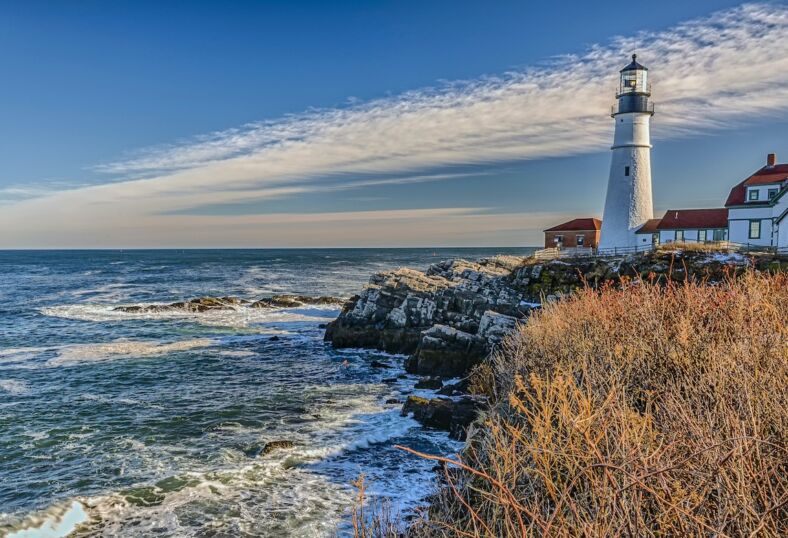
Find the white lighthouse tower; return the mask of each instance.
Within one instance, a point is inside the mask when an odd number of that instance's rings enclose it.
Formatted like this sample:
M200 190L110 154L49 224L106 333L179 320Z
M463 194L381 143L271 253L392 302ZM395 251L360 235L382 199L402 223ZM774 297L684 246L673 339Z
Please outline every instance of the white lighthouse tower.
M613 106L612 116L616 122L612 157L602 224L599 249L636 247L635 231L653 216L650 152L650 120L654 112L653 105L650 101L650 88L647 68L637 62L633 53L631 63L620 71L620 83L617 95L617 104Z

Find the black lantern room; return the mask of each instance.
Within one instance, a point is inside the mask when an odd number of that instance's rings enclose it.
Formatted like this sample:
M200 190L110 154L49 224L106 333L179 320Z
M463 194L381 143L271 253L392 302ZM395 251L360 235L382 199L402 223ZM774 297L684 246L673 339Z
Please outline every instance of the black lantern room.
M648 81L648 69L644 66L637 62L637 56L633 53L631 63L625 67L620 72L620 79L619 88L617 94L618 103L613 110L613 115L624 113L637 112L641 112L653 114L653 104L649 102L650 92L650 85Z

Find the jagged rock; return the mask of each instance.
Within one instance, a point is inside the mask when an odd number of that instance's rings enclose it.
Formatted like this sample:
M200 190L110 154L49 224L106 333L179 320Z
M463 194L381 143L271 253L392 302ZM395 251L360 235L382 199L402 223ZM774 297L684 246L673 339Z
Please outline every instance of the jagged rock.
M278 440L276 441L267 442L263 447L261 451L261 455L266 455L276 450L292 448L295 444L291 441L287 440Z
M328 325L325 338L337 347L372 347L398 353L413 353L419 345L422 332L437 324L445 325L475 335L483 312L490 310L514 316L522 316L519 306L523 299L522 294L508 286L507 279L514 268L525 259L514 257L497 257L475 263L462 260L453 260L434 264L425 272L403 269L374 275L370 280L369 286L359 295L346 304L338 319Z
M203 297L166 304L132 305L114 307L114 311L133 313L154 313L172 311L196 312L200 313L213 310L232 310L244 306L255 308L292 307L310 305L342 304L342 299L331 297L312 297L297 295L278 295L260 300L254 302L244 299L230 296L226 297Z
M440 389L443 385L442 380L438 377L423 377L415 384L414 388L419 389L424 389L435 390Z
M478 335L488 342L488 347L499 344L507 334L514 330L518 321L515 317L497 313L492 311L486 311L483 315L480 321Z
M425 375L435 375L445 377L455 377L463 374L484 358L487 351L486 341L481 337L443 325L436 325L422 333L420 342L416 353L405 362L407 372Z
M317 305L342 304L343 300L333 297L324 296L316 297L312 297L300 295L293 295L286 294L282 295L276 295L269 298L261 299L250 304L251 308L270 308L274 307L285 308L296 307L306 305Z
M475 397L465 397L455 400L447 398L439 398L427 399L414 396L409 396L402 409L403 417L411 413L414 419L427 427L449 431L450 436L459 440L464 440L468 427L478 415L479 411L485 403L483 399Z
M373 360L372 362L371 360L370 366L376 368L381 368L385 369L392 368L392 366L383 362L377 360Z
M469 381L466 379L465 379L453 384L448 384L444 386L436 393L440 395L450 396L454 396L468 393Z
M141 305L119 306L112 310L132 313L153 313L177 310L189 312L205 312L211 310L227 310L237 308L250 302L236 297L201 297L186 301L181 301L169 304L159 304Z

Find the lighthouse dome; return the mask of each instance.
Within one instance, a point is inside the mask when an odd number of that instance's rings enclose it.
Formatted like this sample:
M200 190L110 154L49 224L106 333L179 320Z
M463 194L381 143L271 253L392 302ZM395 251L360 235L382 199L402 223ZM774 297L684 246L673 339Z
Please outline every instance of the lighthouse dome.
M632 59L631 63L627 65L627 66L620 70L620 72L629 71L641 70L646 71L649 69L637 62L636 57L637 59L637 54L632 54Z

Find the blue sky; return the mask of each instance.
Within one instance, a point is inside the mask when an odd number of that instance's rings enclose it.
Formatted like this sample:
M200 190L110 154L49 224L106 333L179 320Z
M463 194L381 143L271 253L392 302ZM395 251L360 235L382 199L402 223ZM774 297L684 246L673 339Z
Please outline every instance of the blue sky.
M763 164L767 151L788 157L788 12L785 3L689 2L632 3L608 2L215 2L41 3L27 1L0 5L0 64L5 67L0 93L0 248L107 247L513 245L539 244L542 229L567 217L600 214L604 196L613 123L607 115L618 71L634 49L651 69L658 112L653 121L654 210L721 205L729 187Z

